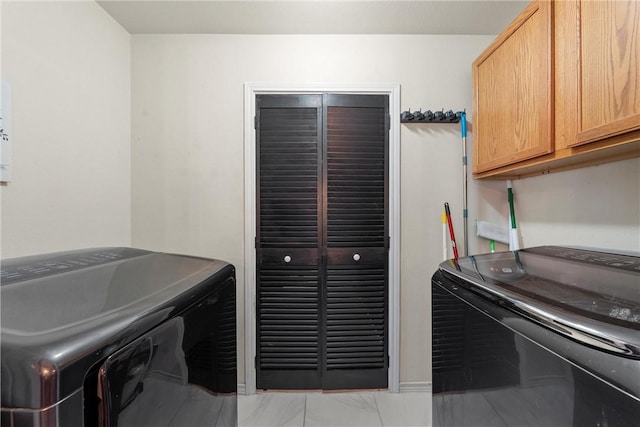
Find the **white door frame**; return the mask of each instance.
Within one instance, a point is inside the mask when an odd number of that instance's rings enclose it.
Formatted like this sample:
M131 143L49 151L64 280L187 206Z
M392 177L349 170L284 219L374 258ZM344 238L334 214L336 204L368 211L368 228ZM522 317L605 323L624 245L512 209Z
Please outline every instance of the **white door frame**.
M245 83L244 88L244 188L245 192L244 265L245 381L244 390L246 394L255 394L256 390L256 252L255 247L256 225L256 130L254 126L256 95L267 94L341 93L350 94L376 94L389 96L390 127L389 138L389 232L390 236L389 263L389 300L389 330L388 341L389 351L388 388L390 392L399 392L400 285L400 97L400 84L347 85L325 84L311 84L307 85L262 83Z

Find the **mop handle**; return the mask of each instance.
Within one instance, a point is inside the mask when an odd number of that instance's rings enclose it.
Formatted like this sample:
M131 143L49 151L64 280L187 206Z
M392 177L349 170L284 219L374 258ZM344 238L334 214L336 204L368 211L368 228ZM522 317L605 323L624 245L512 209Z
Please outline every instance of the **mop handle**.
M463 233L464 255L468 256L469 239L468 232L468 211L467 207L468 203L467 164L468 163L467 156L467 128L466 113L462 112L460 115L461 128L462 146L463 181Z
M511 229L510 227L509 249L513 251L519 250L519 245L515 213L514 204L514 197L512 188L512 184L511 180L507 180L508 200L509 205L510 221Z
M459 259L458 258L458 253L456 244L454 231L450 212L449 205L446 201L444 205L447 219L448 225L451 241L454 257L455 260Z
M516 227L517 229L516 222L514 204L513 190L512 189L511 182L509 179L508 184L508 200L510 212L511 228L515 229Z

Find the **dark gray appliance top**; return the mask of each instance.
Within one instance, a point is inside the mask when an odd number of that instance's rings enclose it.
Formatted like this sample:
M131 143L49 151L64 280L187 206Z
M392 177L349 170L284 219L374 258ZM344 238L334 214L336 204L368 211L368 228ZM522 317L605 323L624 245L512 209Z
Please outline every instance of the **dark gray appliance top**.
M217 279L235 275L233 266L223 261L153 252L128 248L97 248L5 260L1 264L0 306L2 406L14 408L41 408L53 404L81 388L87 371L98 362L121 347L208 294L217 286Z
M439 269L474 284L475 291L498 301L504 306L571 338L598 349L640 360L640 257L603 251L551 246L543 246L516 251L486 254L461 258L456 262L452 260L442 263Z

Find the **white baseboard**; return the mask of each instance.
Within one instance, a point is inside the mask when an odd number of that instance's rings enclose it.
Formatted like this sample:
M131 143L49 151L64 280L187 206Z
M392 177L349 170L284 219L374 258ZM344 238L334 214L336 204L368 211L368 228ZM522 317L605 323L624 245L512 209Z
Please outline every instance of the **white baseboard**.
M399 393L410 392L432 392L432 382L401 382L399 386Z
M414 392L432 392L432 382L401 382L399 386L399 393ZM243 384L237 384L237 393L240 395L246 395L246 386L243 382Z

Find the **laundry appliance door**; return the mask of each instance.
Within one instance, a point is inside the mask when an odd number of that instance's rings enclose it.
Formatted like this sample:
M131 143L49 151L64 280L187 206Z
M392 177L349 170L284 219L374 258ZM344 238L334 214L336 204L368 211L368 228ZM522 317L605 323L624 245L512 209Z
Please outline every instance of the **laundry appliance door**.
M196 303L179 315L171 318L111 355L99 369L97 385L97 401L100 427L227 426L237 426L235 323L235 281L229 280L223 288Z

